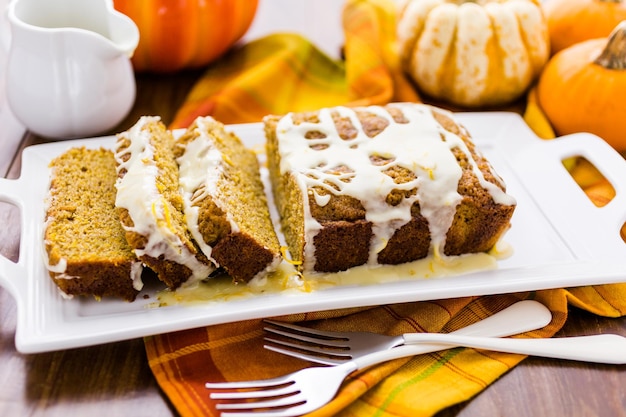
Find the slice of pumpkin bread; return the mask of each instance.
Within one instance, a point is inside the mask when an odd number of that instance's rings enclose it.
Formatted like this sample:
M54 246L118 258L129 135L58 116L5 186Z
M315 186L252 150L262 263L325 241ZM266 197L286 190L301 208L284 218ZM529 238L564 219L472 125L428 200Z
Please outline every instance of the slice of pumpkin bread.
M245 146L236 135L226 130L223 124L210 117L199 117L176 142L175 152L180 172L180 184L183 196L187 227L207 257L211 258L231 276L235 282L247 282L256 277L260 277L276 268L281 260L280 245L272 223L256 154Z
M46 210L44 240L49 275L64 294L71 296L75 295L100 297L111 296L133 301L143 285L141 275L143 267L128 244L115 207L115 196L116 166L113 153L109 150L95 149L73 148L51 161L51 179Z
M176 288L185 283L191 283L207 278L215 267L197 246L188 230L184 219L182 198L179 189L179 174L173 151L174 138L171 132L165 128L159 117L143 116L128 130L117 135L115 156L117 164L118 178L116 184L117 192L116 205L119 209L121 222L125 228L127 241L134 250L139 259L156 272L159 279L172 289Z

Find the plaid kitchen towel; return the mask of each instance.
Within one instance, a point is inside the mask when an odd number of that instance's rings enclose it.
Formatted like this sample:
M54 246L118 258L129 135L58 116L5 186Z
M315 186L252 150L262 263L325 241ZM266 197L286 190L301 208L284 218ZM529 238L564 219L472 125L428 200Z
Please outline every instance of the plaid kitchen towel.
M224 123L260 122L266 114L282 114L292 111L304 111L339 105L364 105L381 104L393 101L419 101L418 96L401 71L398 56L395 52L395 10L392 0L349 0L343 14L343 23L345 35L344 60L332 60L305 38L295 34L275 34L249 43L233 51L208 69L191 91L172 122L171 127L187 127L196 117L209 114Z
M257 122L265 115L316 109L324 106L381 104L391 101L419 101L418 97L401 73L393 47L394 6L391 0L348 0L344 11L345 45L345 61L339 62L328 58L301 36L286 34L272 35L236 49L207 70L192 90L171 126L185 128L196 116L209 114L226 123ZM523 360L525 356L463 348L453 349L389 362L350 376L335 399L311 415L320 416L430 416L447 407L470 399ZM218 416L203 384L208 381L230 381L269 378L304 368L307 363L263 349L261 320L250 320L160 335L144 338L150 367L160 386L182 416ZM534 299L543 303L552 311L553 319L545 328L526 333L519 337L551 337L565 324L570 304L602 316L617 317L626 315L626 283L499 295L438 300L291 315L279 319L304 323L311 327L330 330L363 330L395 335L407 332L450 332L491 315L518 300ZM612 187L585 162L571 161L571 172L595 203L602 205L612 198ZM549 138L554 135L533 98L529 97L525 118L540 137Z
M350 376L334 400L310 415L321 416L430 416L450 406L469 400L523 360L525 356L465 348L456 348L388 362ZM205 382L252 380L269 378L292 372L307 366L306 362L263 349L263 323L259 320L249 320L147 337L145 341L150 366L160 386L182 416L219 416L204 386ZM469 297L377 306L378 307L297 314L278 319L304 323L309 327L327 330L348 331L359 330L395 335L407 332L449 332L478 321L521 299L535 299L548 307L554 315L551 323L544 328L523 334L518 337L551 337L565 324L569 303L603 316L617 317L626 314L626 283L478 297Z

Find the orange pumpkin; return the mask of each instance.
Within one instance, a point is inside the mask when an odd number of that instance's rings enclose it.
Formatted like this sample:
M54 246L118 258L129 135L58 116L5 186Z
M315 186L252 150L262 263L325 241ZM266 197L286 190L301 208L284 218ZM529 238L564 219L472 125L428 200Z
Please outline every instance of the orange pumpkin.
M595 38L607 37L619 22L626 19L626 0L549 0L541 2L548 25L552 52L554 54L563 49L576 43Z
M258 0L114 0L115 8L130 17L138 26L140 33L140 41L132 60L136 71L172 72L183 69L200 67L210 63L223 54L245 34L251 24L257 9Z
M549 61L540 77L537 88L538 103L558 135L563 135L578 132L588 132L598 135L620 152L626 152L626 107L623 103L626 92L626 20L617 26L609 38L602 38L585 41L562 50Z

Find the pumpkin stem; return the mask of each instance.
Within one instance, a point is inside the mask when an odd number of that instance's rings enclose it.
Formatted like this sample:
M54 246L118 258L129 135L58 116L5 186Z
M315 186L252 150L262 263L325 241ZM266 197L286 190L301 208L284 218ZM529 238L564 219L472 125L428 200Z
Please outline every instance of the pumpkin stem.
M612 32L608 39L607 45L599 56L593 62L607 69L612 69L617 70L626 69L626 20L621 22L617 26Z

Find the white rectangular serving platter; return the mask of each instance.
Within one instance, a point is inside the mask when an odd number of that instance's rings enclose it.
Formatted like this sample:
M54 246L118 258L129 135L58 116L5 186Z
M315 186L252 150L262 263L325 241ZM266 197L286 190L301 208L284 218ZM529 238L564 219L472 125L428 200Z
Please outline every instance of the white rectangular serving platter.
M504 240L513 248L513 255L498 262L497 269L460 275L360 286L338 286L306 293L274 293L229 301L150 308L161 288L147 288L131 303L108 299L100 301L87 298L66 299L62 297L44 268L42 239L45 195L49 184L49 161L71 147L112 147L115 139L111 137L65 141L33 146L24 150L21 177L16 180L0 179L0 200L17 205L21 214L20 258L17 264L0 255L0 284L12 294L17 304L16 348L24 354L86 346L235 321L313 311L468 296L495 294L607 283L626 282L626 246L618 232L626 220L626 161L602 140L590 134L578 134L547 141L537 138L518 114L496 112L492 113L457 113L456 118L467 127L478 146L506 182L509 193L516 197L518 205ZM593 163L611 182L616 191L616 197L603 208L593 205L563 166L561 160L571 156L583 156ZM250 147L262 146L264 139L262 126L258 124L229 125Z

